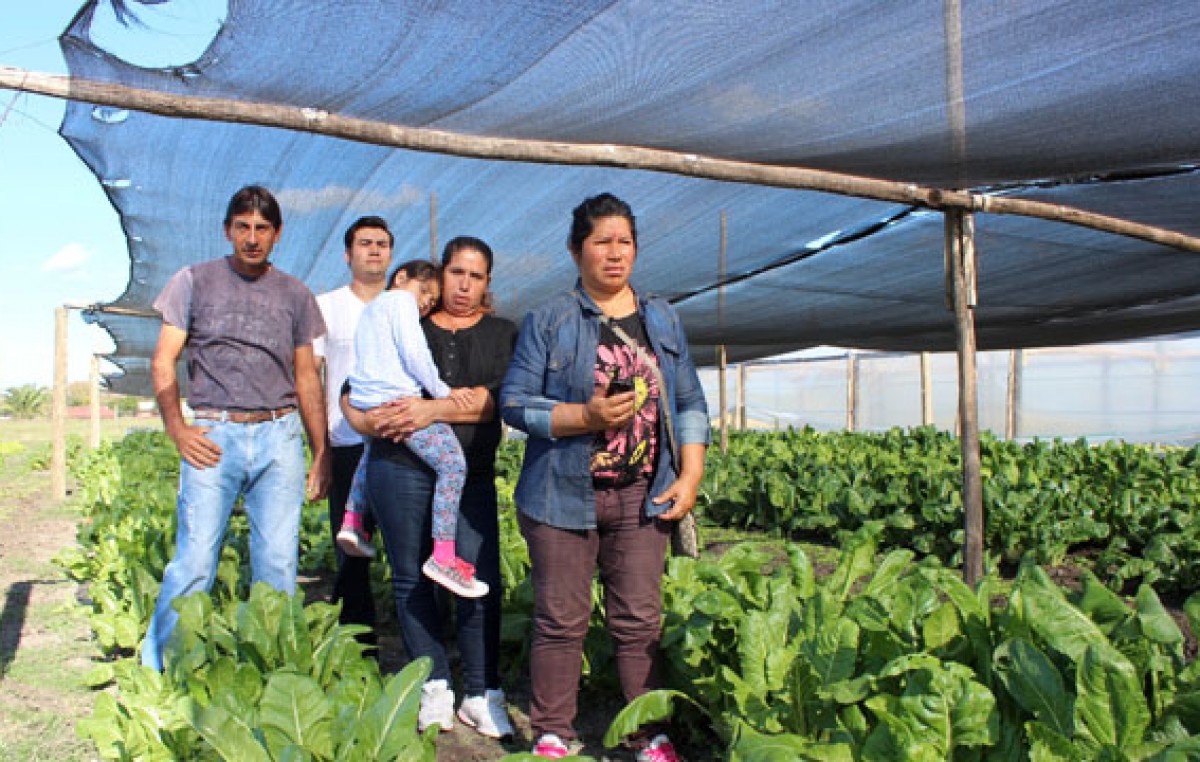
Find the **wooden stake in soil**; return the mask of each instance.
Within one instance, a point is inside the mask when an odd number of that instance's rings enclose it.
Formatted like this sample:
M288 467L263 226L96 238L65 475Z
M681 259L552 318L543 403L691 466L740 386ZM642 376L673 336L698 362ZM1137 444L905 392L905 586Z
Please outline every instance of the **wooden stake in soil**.
M101 440L100 415L100 374L99 370L100 360L99 355L93 353L91 357L89 379L89 405L91 425L90 429L89 448L94 449L100 446Z
M983 517L978 412L975 327L974 323L975 269L974 226L972 216L959 210L945 212L945 242L948 258L952 266L953 299L958 339L960 440L963 474L964 533L964 582L973 587L983 576Z
M932 400L932 394L929 352L920 352L920 382L921 398L922 426L928 426L933 424Z
M720 440L720 450L722 454L727 453L728 440L727 390L726 383L727 361L727 346L722 342L717 348L717 361L719 378ZM719 332L723 337L724 329L725 269L727 245L727 214L723 210L720 215L720 237L718 261L718 280L717 323Z
M51 479L52 497L56 500L66 499L66 456L65 433L67 370L67 342L68 338L67 323L68 312L65 306L55 308L55 348L54 385L52 395L52 430Z

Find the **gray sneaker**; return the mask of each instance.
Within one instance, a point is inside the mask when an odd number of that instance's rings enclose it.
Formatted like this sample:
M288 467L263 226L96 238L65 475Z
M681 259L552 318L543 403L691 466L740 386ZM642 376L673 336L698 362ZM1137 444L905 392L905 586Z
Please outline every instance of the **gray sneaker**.
M501 689L486 690L485 695L465 698L457 711L458 719L484 736L497 739L513 737L514 730L506 710L504 693Z

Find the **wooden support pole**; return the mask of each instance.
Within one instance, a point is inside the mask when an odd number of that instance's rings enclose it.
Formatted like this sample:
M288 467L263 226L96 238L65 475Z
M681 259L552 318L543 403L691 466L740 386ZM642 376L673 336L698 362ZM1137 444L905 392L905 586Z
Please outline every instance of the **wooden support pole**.
M1017 438L1019 434L1020 389L1023 366L1023 352L1017 348L1009 351L1009 360L1006 402L1006 439L1013 440Z
M66 444L65 439L68 333L68 310L64 305L55 309L55 342L54 383L52 394L52 439L51 462L51 490L53 499L61 500L66 498Z
M717 323L719 335L724 335L725 279L727 248L727 213L722 209L720 216L718 262L717 272L718 278ZM728 427L726 374L727 366L727 346L722 342L717 348L717 361L719 372L720 435L720 450L723 455L728 452Z
M846 415L845 430L851 432L855 431L858 384L857 378L858 374L858 356L853 352L848 352L846 356Z
M728 450L728 418L727 407L728 401L726 372L727 374L727 356L725 344L721 344L716 348L719 386L719 406L720 410L719 423L719 442L721 454L725 454Z
M429 212L430 216L429 226L430 234L430 261L439 264L445 264L440 261L439 254L439 248L437 224L437 197L436 192L431 192Z
M93 354L91 358L89 380L89 395L90 419L91 423L89 445L92 450L100 446L101 439L100 404L100 375L99 371L100 361L99 355Z
M929 426L933 424L932 392L930 352L920 352L920 376L921 398L922 426Z
M737 430L742 431L746 430L747 426L746 411L746 399L747 367L745 363L738 365L738 378L736 400L736 424Z
M471 135L403 126L348 117L314 108L176 94L0 66L0 88L140 111L171 117L260 125L328 136L364 143L459 156L499 160L566 165L607 166L655 171L722 181L819 191L943 210L956 209L999 214L1013 214L1063 222L1136 238L1200 254L1200 237L1065 206L1012 197L985 195L800 167L761 164L638 146L607 144L580 144Z
M976 304L976 278L973 216L953 209L945 213L945 238L946 254L952 268L953 298L958 340L960 441L963 472L964 539L964 581L972 587L983 577L983 533L984 525L979 435L974 309Z

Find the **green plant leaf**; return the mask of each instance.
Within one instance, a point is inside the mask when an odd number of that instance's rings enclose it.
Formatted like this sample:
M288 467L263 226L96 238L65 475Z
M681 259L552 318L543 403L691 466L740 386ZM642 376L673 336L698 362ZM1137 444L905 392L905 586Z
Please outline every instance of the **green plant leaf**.
M252 727L247 723L246 718L232 714L219 705L201 707L193 701L187 700L185 716L193 729L227 762L271 762L272 757L256 738Z
M614 748L626 737L637 731L643 725L668 719L673 715L673 701L678 698L689 702L701 708L697 703L685 694L672 690L655 690L643 694L627 704L616 716L604 735L603 742L606 748Z
M1084 572L1082 579L1082 585L1078 603L1079 608L1093 619L1105 633L1110 635L1120 624L1129 620L1133 615L1128 606L1114 593L1106 587L1090 572Z
M305 611L301 594L284 597L280 613L277 642L279 657L283 662L304 673L311 672L313 665L313 648L310 633L310 626Z
M260 707L260 724L268 747L276 758L288 745L294 745L320 758L332 758L333 749L330 705L316 681L309 676L283 672L277 672L270 677L262 696Z
M1021 615L1026 626L1036 633L1046 644L1077 662L1081 660L1086 649L1090 646L1109 650L1113 650L1107 638L1095 623L1079 609L1068 602L1061 589L1054 584L1045 573L1033 563L1023 562L1013 589L1020 592Z
M355 740L354 749L367 760L407 758L420 758L432 749L432 739L437 735L435 730L423 737L418 734L416 727L422 687L432 668L432 661L427 657L421 657L409 663L403 670L388 679L379 698L363 713Z
M742 726L737 739L730 751L729 762L853 762L854 756L850 745L845 743L816 743L797 735L787 734L768 735L759 733L748 726Z
M1166 646L1182 645L1184 639L1182 633L1175 621L1163 606L1157 594L1150 585L1140 585L1135 600L1135 605L1142 634L1151 641Z
M844 548L835 571L824 582L822 588L832 594L839 600L846 601L850 596L852 587L857 580L873 571L875 564L875 555L878 545L878 539L884 528L877 521L865 525L852 536Z
M853 677L857 654L860 630L856 623L846 617L826 621L814 637L801 641L800 652L803 657L802 663L816 676L819 688L826 689L839 682Z
M989 746L998 734L999 715L995 710L995 699L988 689L972 679L973 672L963 665L947 663L923 667L910 673L907 684L900 695L880 694L868 699L866 704L880 721L879 730L889 735L890 739L879 737L874 733L864 746L864 760L869 746L874 754L902 750L902 759L953 759L960 749Z
M1074 732L1072 720L1073 698L1065 687L1062 676L1051 660L1042 652L1023 639L1015 638L1004 642L996 649L995 660L996 673L1007 691L1025 711L1032 715L1050 729L1065 738L1070 738Z
M1029 756L1030 762L1079 762L1085 757L1079 757L1079 751L1069 738L1063 736L1039 721L1031 721L1026 724L1025 728L1029 741Z
M926 648L935 650L945 647L962 633L958 618L956 606L948 602L934 609L921 625L922 635Z
M1078 666L1076 679L1075 726L1077 734L1086 737L1102 748L1127 750L1143 742L1146 731L1150 723L1150 712L1135 669L1127 659L1110 647L1104 649L1089 645Z
M1187 617L1192 633L1200 633L1200 592L1194 592L1185 601L1182 608Z

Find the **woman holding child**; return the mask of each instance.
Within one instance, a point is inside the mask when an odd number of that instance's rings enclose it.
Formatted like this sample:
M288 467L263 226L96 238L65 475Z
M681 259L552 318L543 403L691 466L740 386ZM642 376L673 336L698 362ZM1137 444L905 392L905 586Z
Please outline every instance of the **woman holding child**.
M494 464L501 433L496 400L517 334L515 325L490 313L485 303L494 257L485 241L461 236L448 242L442 255L441 306L421 323L441 381L449 387L472 390L465 405L462 398L409 398L362 411L352 408L344 394L342 406L352 426L371 439L367 464L367 492L390 562L397 615L409 658L428 656L433 660L433 670L423 690L419 721L420 730L437 723L444 730L453 726L455 703L435 583L421 571L433 551L431 508L437 476L402 442L405 437L436 422L450 423L465 456L466 471L456 528L456 552L489 590L482 598L455 597L458 647L461 656L464 699L456 714L460 720L487 736L501 737L513 734L500 687L499 658L501 589L498 516Z

